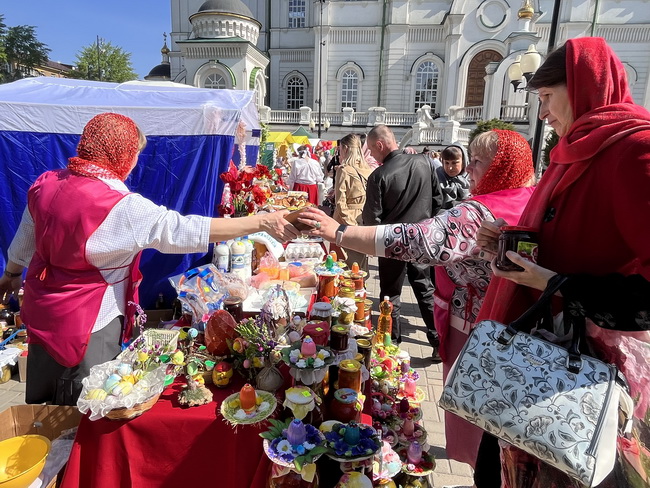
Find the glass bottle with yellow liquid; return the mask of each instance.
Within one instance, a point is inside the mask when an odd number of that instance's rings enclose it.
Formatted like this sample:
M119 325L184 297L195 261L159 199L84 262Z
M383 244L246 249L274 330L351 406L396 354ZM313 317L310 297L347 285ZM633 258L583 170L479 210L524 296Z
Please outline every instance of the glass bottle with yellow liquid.
M392 315L393 305L390 301L388 296L384 296L383 300L379 306L380 315L378 319L377 328L376 332L373 338L373 344L386 346L391 345L392 321Z

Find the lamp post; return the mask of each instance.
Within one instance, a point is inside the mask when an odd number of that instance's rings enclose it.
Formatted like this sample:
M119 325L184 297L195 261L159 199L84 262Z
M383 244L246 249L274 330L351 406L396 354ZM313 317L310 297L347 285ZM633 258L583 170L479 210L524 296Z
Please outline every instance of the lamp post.
M317 135L320 140L321 137L322 115L322 82L323 60L323 47L325 43L323 39L323 12L325 0L319 0L320 6L319 38L319 75L318 90L319 88L317 104L318 102L318 128Z
M103 51L103 48L102 50L104 40L97 35L96 50L97 48L97 59L98 81L102 81L101 57L101 55Z
M532 149L535 168L535 172L538 177L541 175L541 170L542 166L541 159L542 140L545 121L540 119L538 115L534 136ZM558 25L559 21L559 14L561 6L561 0L554 0L554 5L549 36L549 40L547 50L547 54L555 49Z

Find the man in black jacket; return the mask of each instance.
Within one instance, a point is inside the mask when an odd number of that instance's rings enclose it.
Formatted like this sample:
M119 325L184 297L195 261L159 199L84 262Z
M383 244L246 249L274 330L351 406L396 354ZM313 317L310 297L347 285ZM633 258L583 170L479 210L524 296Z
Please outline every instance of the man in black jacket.
M426 157L421 154L404 154L399 148L392 131L386 125L378 125L371 130L367 137L367 143L373 157L382 164L368 178L366 199L362 215L364 225L372 225L402 223L415 223L435 216L442 204L442 196L436 175ZM434 325L433 312L433 298L434 288L430 266L379 257L380 299L388 295L393 305L393 319L392 340L397 343L401 342L400 310L401 306L400 295L406 274L415 294L422 316L427 328L427 338L434 349L432 358L439 361L438 349L439 341Z

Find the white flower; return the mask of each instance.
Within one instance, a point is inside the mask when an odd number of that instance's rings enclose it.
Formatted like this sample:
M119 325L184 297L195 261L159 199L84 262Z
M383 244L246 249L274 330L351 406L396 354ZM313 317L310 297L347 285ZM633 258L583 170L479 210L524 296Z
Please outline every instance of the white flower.
M354 298L345 298L335 297L332 302L332 307L340 312L352 313L356 311L356 304Z
M239 409L235 412L234 416L236 419L241 420L245 419L247 416L243 409Z
M308 451L314 448L315 448L315 444L312 444L306 441L303 443L303 447Z
M301 368L305 368L307 365L305 360L303 359L300 360L296 362L296 367Z
M323 360L317 357L314 361L313 366L315 368L319 368L321 367L325 364Z
M292 447L288 440L284 439L278 443L277 447L277 451L281 453L292 453Z
M319 354L319 357L322 353L322 358L324 359L330 357L330 352L324 349L322 349Z
M270 406L269 402L264 401L259 405L258 410L262 412L267 410L271 407Z

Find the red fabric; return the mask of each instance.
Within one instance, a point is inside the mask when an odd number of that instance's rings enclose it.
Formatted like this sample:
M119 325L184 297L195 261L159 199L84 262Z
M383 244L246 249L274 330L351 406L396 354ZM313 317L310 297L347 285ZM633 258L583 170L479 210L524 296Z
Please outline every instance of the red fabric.
M68 169L78 174L88 176L111 178L126 180L134 165L139 149L139 132L135 123L128 117L114 113L103 113L95 116L85 126L77 148L78 156L69 159Z
M538 230L539 264L560 273L587 273L600 275L610 273L640 273L650 279L650 201L650 112L632 103L623 66L604 40L599 38L580 38L567 41L567 88L575 120L568 132L551 152L551 163L518 223ZM523 312L539 294L508 280L493 278L479 319L488 318L508 322ZM551 207L554 217L543 220Z
M41 344L52 357L63 366L71 367L80 363L85 353L93 325L96 321L103 297L108 285L97 268L87 262L85 253L87 240L97 229L117 202L124 197L126 193L115 191L99 180L75 175L66 170L49 171L40 176L28 192L28 205L35 224L36 251L26 274L24 300L21 315L29 330L30 342Z
M238 426L236 430L225 422L219 411L221 403L226 397L239 389L243 384L239 379L233 388L224 390L211 387L215 401L200 407L181 408L176 399L182 384L174 384L167 389L153 408L137 418L127 421L102 419L92 422L86 416L82 418L63 479L62 488L99 488L132 487L163 488L217 486L224 488L264 488L270 463L264 452L259 433L268 429L268 423L256 426Z
M319 205L318 198L318 185L316 184L309 185L300 183L294 183L292 190L295 191L300 191L307 192L308 196L307 200L311 203L315 205Z
M475 195L481 195L503 190L520 188L530 183L534 176L534 171L531 148L526 140L519 133L509 130L494 129L498 139L496 153L485 174L476 185Z

